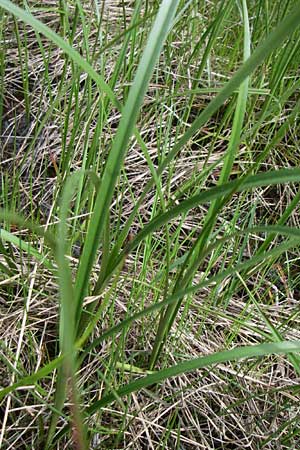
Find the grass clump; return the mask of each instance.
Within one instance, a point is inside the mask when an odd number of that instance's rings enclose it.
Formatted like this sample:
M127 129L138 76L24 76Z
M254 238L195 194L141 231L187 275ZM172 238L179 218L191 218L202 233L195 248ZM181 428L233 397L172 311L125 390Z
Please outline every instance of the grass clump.
M1 0L1 96L0 115L2 150L0 264L2 389L0 395L3 420L0 442L6 448L179 448L275 448L298 448L298 378L300 370L299 351L298 273L300 233L298 223L299 182L298 117L300 12L296 1L274 3L225 0L204 5L192 1L132 2L41 2L14 2Z

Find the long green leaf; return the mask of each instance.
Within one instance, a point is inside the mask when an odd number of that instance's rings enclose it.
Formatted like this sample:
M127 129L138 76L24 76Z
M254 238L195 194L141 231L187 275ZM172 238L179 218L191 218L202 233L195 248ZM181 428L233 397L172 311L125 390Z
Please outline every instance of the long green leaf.
M0 401L7 395L19 388L33 385L41 379L45 377L55 370L57 370L61 365L64 359L64 355L60 355L60 356L56 358L49 363L38 370L38 371L31 375L24 377L13 384L4 388L0 390Z
M76 392L75 360L76 356L75 343L75 315L74 292L70 267L66 257L68 245L68 232L67 221L70 203L82 176L81 170L73 174L68 180L64 188L60 204L60 220L58 226L58 234L60 242L56 249L56 256L58 267L58 276L60 295L60 309L59 334L60 350L62 354L69 355L64 358L63 366L58 368L54 406L54 411L52 415L46 443L46 449L49 448L56 429L57 421L63 407L66 395L66 390L69 378L70 381L69 388ZM73 409L77 407L73 405Z
M199 237L191 248L185 261L181 268L174 287L174 292L191 283L197 270L203 259L203 252L206 245L208 244L210 235L216 223L219 212L223 206L224 201L221 198L212 202L206 216L202 231ZM221 186L228 181L234 162L235 157L238 150L241 137L247 101L249 78L247 77L240 86L233 121L231 134L223 165L218 183ZM172 304L164 311L161 314L150 360L150 370L154 367L165 342L167 335L171 328L179 309L182 299L176 304ZM242 16L244 24L244 62L250 57L250 34L248 14L246 0L243 0L243 12Z
M106 164L101 184L100 190L96 198L93 215L90 222L77 275L75 289L76 294L77 316L79 319L81 312L82 302L87 290L91 271L96 255L108 210L112 199L115 187L127 148L128 143L133 131L143 99L145 94L157 60L166 37L168 30L176 11L178 0L164 0L162 3L137 70L126 104L123 110L122 117L111 149Z
M139 390L161 382L166 379L199 369L209 367L213 365L230 361L235 361L246 358L260 357L275 354L287 354L300 351L300 341L285 341L281 342L267 343L250 346L238 347L230 350L219 352L206 356L189 360L159 371L130 383L122 387L115 392L118 397L123 397ZM101 408L105 407L115 400L115 394L109 394L95 402L86 409L86 414L90 416Z
M37 260L42 263L45 267L51 270L54 270L54 267L50 260L49 260L41 253L35 248L27 242L23 240L14 234L13 234L2 228L0 228L0 239L4 241L9 242L15 245L16 247L32 256Z

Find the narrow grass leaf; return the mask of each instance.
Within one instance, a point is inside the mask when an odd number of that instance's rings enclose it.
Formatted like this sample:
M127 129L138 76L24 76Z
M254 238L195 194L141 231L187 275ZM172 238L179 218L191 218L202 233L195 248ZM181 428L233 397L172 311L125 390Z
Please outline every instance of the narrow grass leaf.
M6 396L17 389L28 386L33 385L41 379L46 377L52 372L60 367L63 361L64 357L65 356L61 355L56 358L33 374L22 378L13 384L4 388L0 390L0 401Z
M231 350L217 352L211 355L206 356L189 360L156 372L145 377L141 378L126 385L117 390L118 397L123 397L139 390L161 382L172 377L196 370L209 367L221 363L240 360L246 358L260 357L275 354L287 354L300 351L300 341L282 341L284 342L267 343L250 346L238 347ZM112 403L116 397L112 394L110 394L95 402L86 409L86 414L90 416L100 409Z
M174 292L179 288L189 285L192 281L199 265L203 259L203 250L209 241L210 235L214 227L221 209L226 199L219 198L211 203L210 207L205 219L201 234L189 251L188 255L181 268L174 287ZM249 78L247 77L240 85L233 121L230 138L223 165L218 183L221 186L228 181L239 146L240 142L247 102ZM164 311L161 314L150 360L150 370L154 367L159 357L168 334L175 320L182 300L176 304L172 304ZM250 35L248 13L246 0L242 0L243 10L242 17L244 25L244 53L243 57L245 62L250 56Z
M8 242L14 245L21 250L26 252L29 256L32 256L49 270L53 270L55 269L53 265L49 259L48 259L41 253L35 248L27 242L23 240L14 234L13 234L2 228L0 228L0 239L4 241Z
M58 278L60 293L60 309L59 336L60 350L62 354L68 355L64 360L63 366L58 369L54 405L55 411L52 415L46 443L46 450L50 446L55 432L58 418L64 404L66 395L66 390L68 383L68 378L70 381L69 386L72 391L70 395L77 399L76 388L75 363L76 354L75 345L75 314L74 291L71 272L66 256L68 245L68 232L67 221L70 204L76 188L81 178L81 171L77 171L68 179L63 192L60 204L60 219L58 227L59 242L56 249L56 256L58 267ZM78 405L73 405L73 409L78 409Z
M106 163L101 183L101 188L96 198L94 208L94 212L90 222L77 274L75 287L77 311L77 318L80 317L83 299L86 293L91 271L97 252L106 217L110 206L118 176L125 156L128 143L133 131L143 99L163 44L167 35L168 30L176 11L178 1L163 0L153 27L151 31L131 88L128 97L116 135Z

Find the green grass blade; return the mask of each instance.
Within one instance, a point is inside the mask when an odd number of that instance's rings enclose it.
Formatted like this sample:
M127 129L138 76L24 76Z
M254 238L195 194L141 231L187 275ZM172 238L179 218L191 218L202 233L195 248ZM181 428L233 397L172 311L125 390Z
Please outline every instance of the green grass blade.
M240 360L246 358L260 357L275 354L279 355L282 354L287 355L287 354L300 351L300 341L284 341L282 342L267 343L250 346L238 347L230 350L219 352L206 356L189 360L159 371L130 383L117 390L116 394L120 397L128 395L139 390L161 382L172 377L177 376L192 371L212 366L216 364ZM109 394L98 401L94 402L91 406L87 408L86 413L89 416L97 411L113 402L115 398L114 394Z
M249 78L248 76L241 84L239 90L236 108L233 121L232 130L228 147L221 172L219 182L220 185L228 181L240 142L246 108L248 94ZM245 63L250 57L250 48L251 44L248 13L246 0L243 0L243 10L244 32L244 52L243 59Z
M200 237L191 248L178 276L175 284L174 291L180 286L180 288L191 283L198 266L202 260L199 256L203 251L209 240L209 237L216 223L219 212L223 205L222 199L213 201L206 216L205 221ZM229 144L225 156L224 162L218 182L220 186L228 181L240 142L245 114L248 91L249 78L247 77L240 85ZM156 335L150 360L150 369L154 368L165 341L175 319L180 305L180 301L178 304L170 305L161 315ZM250 57L250 35L248 13L246 0L243 0L244 43L244 62Z
M147 44L138 67L136 75L129 93L127 101L123 111L121 120L111 149L107 160L101 183L100 191L96 198L93 215L90 222L83 251L81 258L76 280L75 290L76 294L77 318L80 318L82 302L86 292L93 263L96 256L107 213L109 209L115 186L124 158L129 140L132 134L145 93L166 36L170 25L175 14L178 1L171 1L165 0L162 3L153 27L148 39Z
M299 181L300 177L300 169L282 169L278 171L272 171L249 176L247 175L242 179L227 183L221 186L217 186L190 198L182 202L172 209L160 214L150 221L135 237L132 241L125 246L124 250L111 261L110 267L107 273L107 279L103 281L103 286L105 286L110 276L117 268L121 266L127 255L133 251L147 236L161 227L166 223L168 223L174 218L201 204L217 200L222 198L226 195L230 195L234 192L240 192L257 187L261 187L275 184L295 182Z
M300 167L297 149L299 130L299 76L300 14L298 2L288 0L278 6L263 0L255 2L223 0L205 5L195 1L119 2L111 9L107 2L60 1L49 4L0 0L0 33L3 43L0 58L0 124L3 149L0 221L0 283L4 326L4 389L0 390L4 415L0 442L13 448L25 442L46 450L72 445L81 450L101 445L116 448L130 443L130 428L141 407L146 414L135 444L143 447L144 436L158 440L163 448L178 448L194 438L193 431L183 426L176 400L180 394L171 383L159 401L168 408L164 427L154 430L147 417L150 398L161 394L160 381L194 369L185 365L150 380L148 344L156 338L153 323L162 315L160 334L150 363L153 368L173 321L172 339L160 368L206 355L244 345L294 343L297 339L297 351L285 349L287 357L256 359L251 353L226 356L223 362L248 356L252 359L231 366L250 373L247 393L235 373L215 367L222 380L221 390L216 392L215 413L224 418L229 432L215 438L229 447L233 436L249 442L243 418L255 403L262 419L252 445L264 446L279 441L279 445L294 448L299 436L296 419L283 423L290 410L294 410L299 387L280 402L282 387L287 393L292 386L274 386L282 373L286 381L300 373L297 297L300 277L298 273L300 230L283 225L298 225ZM211 351L189 354L190 336L201 345L203 332L207 333ZM279 405L274 414L280 429L265 435L262 424L271 425L271 404ZM195 375L209 374L217 360L208 359L204 370L188 374L192 388ZM217 398L226 393L226 385L233 386L237 395L233 404L227 396L221 406ZM215 436L203 436L202 444L214 447ZM249 8L253 54L249 56L250 40L247 3ZM34 223L7 211L23 211ZM85 442L84 418L89 427L90 443ZM244 63L240 62L244 27ZM88 167L95 186L89 186ZM160 22L156 35L151 26ZM197 369L205 363L193 360ZM134 392L141 388L137 404ZM41 412L30 417L31 409ZM260 388L266 380L267 392ZM271 373L274 384L267 383ZM250 75L254 88L248 86Z
M9 242L13 244L18 248L23 251L24 251L29 254L28 255L32 256L38 261L43 264L46 268L50 270L54 270L55 269L53 265L49 259L48 259L41 253L31 245L27 242L21 239L17 236L6 230L2 228L0 228L0 239L4 241Z
M54 406L55 411L52 415L50 426L48 432L46 444L46 449L50 446L55 432L58 418L65 401L67 385L70 390L70 395L72 399L76 399L76 403L72 405L73 418L77 428L81 430L83 435L83 427L81 421L74 418L75 412L79 410L75 370L76 365L75 361L76 357L75 340L76 333L75 328L75 317L76 309L74 301L74 291L71 272L66 256L68 249L68 232L67 221L70 204L75 190L81 179L81 173L79 170L69 178L64 189L60 204L60 220L58 226L59 245L57 245L56 256L58 267L58 276L60 295L60 307L59 336L60 350L62 354L67 355L64 359L63 366L58 369Z
M0 390L0 401L7 395L19 388L27 386L33 385L39 381L40 379L44 378L52 372L60 367L63 361L64 356L60 355L60 356L56 358L49 363L38 370L38 371L31 375L24 377L13 384L4 388Z
M19 214L14 212L10 212L0 208L0 218L5 221L21 227L27 228L45 240L47 244L55 252L57 243L55 238L53 234L47 231L45 232L43 228L33 222L26 219ZM3 234L8 239L8 234ZM6 230L1 229L1 232L4 232ZM12 241L14 239L11 237ZM25 246L29 244L26 243Z

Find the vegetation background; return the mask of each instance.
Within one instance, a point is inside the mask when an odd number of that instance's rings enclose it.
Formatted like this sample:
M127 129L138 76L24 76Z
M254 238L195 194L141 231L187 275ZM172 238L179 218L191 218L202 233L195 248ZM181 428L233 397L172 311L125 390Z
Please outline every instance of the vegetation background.
M143 1L89 0L0 0L0 132L1 136L0 325L1 447L7 449L252 449L300 449L300 389L299 180L300 1L291 0L184 0Z

